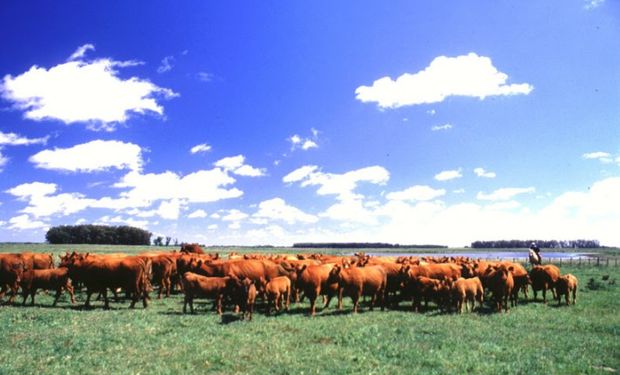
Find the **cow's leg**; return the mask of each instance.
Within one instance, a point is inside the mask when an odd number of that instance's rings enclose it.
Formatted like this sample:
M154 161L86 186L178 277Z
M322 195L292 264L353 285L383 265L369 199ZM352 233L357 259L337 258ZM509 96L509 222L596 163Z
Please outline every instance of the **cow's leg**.
M331 291L327 293L327 300L323 308L325 309L328 308L331 301L334 295Z
M376 303L376 294L374 294L371 296L370 307L370 311L373 311L375 303Z
M577 304L576 303L576 298L577 288L575 287L572 292L573 294L573 305Z
M72 304L76 303L75 302L74 294L74 290L73 286L69 283L67 283L65 287L70 296L71 305Z
M344 290L343 288L339 288L338 291L338 310L341 311L342 309L343 292Z
M307 296L310 302L310 308L311 316L315 316L316 303L317 295L313 292L311 293L305 293Z
M189 299L189 293L186 292L184 296L184 300L183 311L184 315L186 312L186 310Z
M26 304L27 299L29 294L29 291L25 290L23 290L22 293L23 300L22 302L22 306L25 306Z
M89 289L87 289L87 299L86 299L84 307L89 308L91 307L90 302L93 291Z
M103 288L102 294L104 299L104 307L107 311L109 308L109 301L107 293L107 288Z
M545 303L547 302L546 299L546 287L547 286L543 287L542 291L543 299L543 303L547 304Z
M57 288L54 301L52 306L54 307L56 306L62 292L63 288L62 287L58 287L60 288Z
M361 296L359 295L362 293L354 293L352 294L353 306L353 313L357 313L358 311L359 300Z
M217 312L220 317L222 314L222 304L223 296L222 294L218 294L216 298Z

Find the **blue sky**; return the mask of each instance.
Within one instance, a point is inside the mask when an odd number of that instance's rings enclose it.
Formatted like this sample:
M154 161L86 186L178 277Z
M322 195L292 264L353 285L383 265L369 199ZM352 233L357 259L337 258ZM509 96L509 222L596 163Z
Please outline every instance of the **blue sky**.
M0 241L43 241L46 230L52 225L90 223L139 226L159 235L208 244L289 245L295 242L330 241L376 241L406 244L431 243L462 247L476 240L511 239L599 239L602 244L620 246L620 3L609 0L537 2L415 1L365 4L357 2L260 3L153 2L9 2L0 11L0 207Z

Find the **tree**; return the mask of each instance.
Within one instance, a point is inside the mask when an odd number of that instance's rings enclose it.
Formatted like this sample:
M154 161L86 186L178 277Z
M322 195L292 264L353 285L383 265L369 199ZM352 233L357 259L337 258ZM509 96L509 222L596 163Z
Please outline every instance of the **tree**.
M163 246L163 237L161 236L157 236L153 241L153 245L158 246Z

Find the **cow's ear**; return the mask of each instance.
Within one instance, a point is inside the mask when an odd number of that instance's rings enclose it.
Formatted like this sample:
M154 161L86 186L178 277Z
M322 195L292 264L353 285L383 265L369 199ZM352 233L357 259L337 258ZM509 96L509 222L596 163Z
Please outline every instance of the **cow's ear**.
M508 270L512 272L513 270L514 272L514 267L513 266L509 266L508 269Z

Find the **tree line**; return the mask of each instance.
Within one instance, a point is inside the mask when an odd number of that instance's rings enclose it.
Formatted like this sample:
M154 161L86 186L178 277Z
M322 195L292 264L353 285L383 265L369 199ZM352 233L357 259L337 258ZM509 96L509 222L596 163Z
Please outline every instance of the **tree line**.
M597 248L601 247L599 241L593 240L577 239L579 240L509 240L487 241L476 241L471 243L471 248L529 248L533 242L540 248Z
M95 244L118 245L150 245L152 233L139 228L128 226L83 225L63 225L50 228L46 234L46 239L49 244Z
M407 245L384 243L362 243L354 242L348 243L344 242L340 243L315 243L310 242L306 243L294 243L292 248L447 248L447 246L437 245Z

